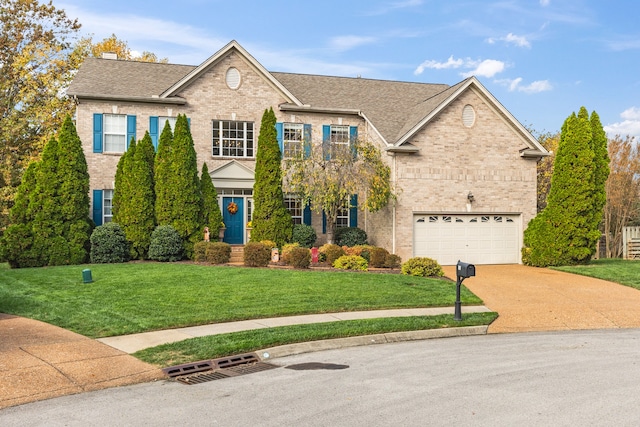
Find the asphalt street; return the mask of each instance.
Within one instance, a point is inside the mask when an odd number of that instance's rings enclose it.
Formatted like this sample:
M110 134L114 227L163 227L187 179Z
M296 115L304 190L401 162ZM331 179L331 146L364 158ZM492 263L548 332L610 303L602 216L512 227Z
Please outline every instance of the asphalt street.
M509 334L499 334L353 347L273 359L276 369L194 385L186 385L171 381L160 381L62 397L0 410L0 426L196 426L407 426L496 425L543 426L640 425L640 409L638 394L640 386L640 329L612 330Z

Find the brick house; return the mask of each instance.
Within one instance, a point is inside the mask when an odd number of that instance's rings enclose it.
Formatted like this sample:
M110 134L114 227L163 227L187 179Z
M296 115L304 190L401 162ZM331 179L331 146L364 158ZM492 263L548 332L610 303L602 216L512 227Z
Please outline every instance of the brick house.
M89 58L83 64L67 92L77 103L76 124L88 161L93 217L97 225L110 220L116 165L131 137L139 139L149 130L155 145L166 120L172 123L178 113L188 115L200 167L206 162L218 194L227 230L224 240L238 245L246 242L246 225L251 215L257 135L264 110L272 106L276 114L278 135L284 154L300 148L306 139L317 145L328 139L334 143L347 142L355 136L377 144L390 168L398 196L397 202L374 214L358 209L356 194L338 218L337 226L358 226L367 232L371 244L384 247L406 259L415 256L429 256L448 266L459 259L479 264L520 263L523 229L536 213L536 163L549 153L473 76L453 86L432 84L269 72L234 40L198 66L191 66ZM295 222L310 224L317 230L320 244L327 240L323 215L315 214L292 195L285 200ZM240 207L233 216L225 208L232 200Z

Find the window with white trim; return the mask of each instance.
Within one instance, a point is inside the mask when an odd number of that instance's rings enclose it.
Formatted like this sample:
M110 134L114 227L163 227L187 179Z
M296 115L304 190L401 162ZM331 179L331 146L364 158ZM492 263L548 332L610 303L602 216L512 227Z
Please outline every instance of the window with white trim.
M340 150L349 149L350 145L350 130L348 125L331 125L330 130L330 141L332 153L332 156Z
M285 205L287 209L291 215L293 223L296 224L303 224L303 215L304 207L301 198L293 196L286 196L284 200Z
M107 223L112 221L112 215L113 217L112 210L113 206L112 202L113 198L113 191L115 190L109 189L104 189L103 192L103 224Z
M339 209L337 214L336 221L336 228L347 227L349 227L350 223L350 210L349 205L347 202L347 206Z
M297 123L283 123L283 144L284 152L283 154L284 158L295 158L303 154L304 146L304 125Z
M166 122L168 122L170 126L172 131L175 131L175 126L177 119L177 117L158 116L158 128L161 133L164 128Z
M212 155L218 157L254 157L254 122L230 121L225 121L213 120L213 142Z
M123 153L126 151L127 143L126 139L127 135L127 124L126 115L104 114L104 152Z

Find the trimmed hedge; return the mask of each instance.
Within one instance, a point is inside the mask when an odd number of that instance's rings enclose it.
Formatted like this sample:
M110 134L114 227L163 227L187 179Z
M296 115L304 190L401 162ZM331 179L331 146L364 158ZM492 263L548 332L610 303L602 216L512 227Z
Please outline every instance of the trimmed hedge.
M302 247L311 248L315 243L317 239L317 235L315 230L312 226L305 224L296 224L293 228L292 238L292 242L297 243Z
M365 231L357 227L340 227L335 230L335 243L340 246L345 246L352 247L358 245L367 245L367 235Z
M293 247L290 252L289 256L289 260L288 264L292 265L295 268L309 268L311 263L311 253L310 249L302 247Z
M114 222L110 222L96 227L91 235L90 240L91 244L90 257L92 263L121 263L129 260L129 245L124 232L120 225Z
M438 262L430 258L424 257L414 257L402 264L402 274L414 276L427 277L440 277L444 276L444 272Z
M178 261L182 259L184 255L184 248L182 240L177 230L173 227L169 225L164 225L156 227L151 236L151 240L149 250L149 259L165 262L170 261L168 262Z
M244 265L250 267L264 267L268 266L271 259L271 247L261 242L250 242L245 245L244 250Z
M319 261L326 262L331 265L339 258L345 255L345 252L343 248L335 244L325 244L319 248Z
M333 263L333 267L337 269L350 270L363 271L367 271L368 267L368 263L363 257L354 255L345 255L340 257Z

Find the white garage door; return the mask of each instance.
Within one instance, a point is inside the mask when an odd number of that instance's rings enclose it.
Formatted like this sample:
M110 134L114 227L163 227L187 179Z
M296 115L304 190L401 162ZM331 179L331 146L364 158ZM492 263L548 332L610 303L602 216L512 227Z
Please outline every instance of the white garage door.
M458 215L414 215L414 256L435 258L441 265L455 265L459 260L476 264L507 264L519 262L520 243L520 215L477 215L462 214Z

